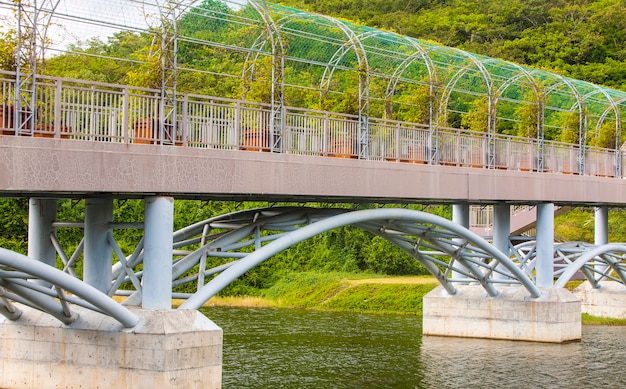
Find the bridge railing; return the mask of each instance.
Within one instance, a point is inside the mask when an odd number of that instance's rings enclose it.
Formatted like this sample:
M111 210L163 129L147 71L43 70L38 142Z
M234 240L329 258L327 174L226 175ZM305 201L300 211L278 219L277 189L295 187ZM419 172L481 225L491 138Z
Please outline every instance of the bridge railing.
M160 123L160 90L87 81L37 76L35 122L22 127L19 135L108 142L164 144L201 148L212 148L254 151L271 151L272 110L269 104L190 94L180 94L176 107L176 123L167 123L172 133L162 131ZM488 138L486 133L450 128L440 128L432 133L427 125L374 118L369 118L368 159L428 164L433 154L438 164L468 167L488 167ZM586 147L584 155L584 171L580 172L580 151L577 145L546 141L541 150L536 139L497 134L493 139L495 152L495 168L511 170L552 172L616 177L618 160L623 166L626 161L625 151ZM282 151L285 153L350 158L358 158L359 121L357 116L299 108L287 107L282 114ZM15 74L0 71L0 135L14 134L14 120L19 111L15 103Z

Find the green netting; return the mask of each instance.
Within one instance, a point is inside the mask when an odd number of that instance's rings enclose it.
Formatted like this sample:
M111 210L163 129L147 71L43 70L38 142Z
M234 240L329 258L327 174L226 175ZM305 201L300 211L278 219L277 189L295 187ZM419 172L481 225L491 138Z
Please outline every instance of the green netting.
M492 133L501 133L613 147L619 144L626 110L626 93L501 60L475 54L425 41L263 1L253 0L189 0L183 1L148 0L127 2L156 8L175 5L179 8L177 24L177 90L265 102L270 104L319 109L358 115L417 122L434 127L459 127ZM134 21L133 34L154 36L153 43L159 40L158 26L153 23L142 30ZM97 14L72 16L70 10L62 17L110 25ZM599 141L601 132L614 132L612 139ZM158 48L150 51L162 56Z

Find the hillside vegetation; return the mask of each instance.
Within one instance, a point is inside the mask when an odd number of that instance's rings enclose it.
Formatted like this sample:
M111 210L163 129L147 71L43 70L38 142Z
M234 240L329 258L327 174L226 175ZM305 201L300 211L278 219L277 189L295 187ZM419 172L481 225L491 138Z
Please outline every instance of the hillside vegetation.
M298 8L322 13L393 31L421 39L430 40L472 52L552 71L575 78L624 90L626 86L626 48L623 44L626 40L626 3L621 0L409 0L402 1L376 0L287 0L279 3Z

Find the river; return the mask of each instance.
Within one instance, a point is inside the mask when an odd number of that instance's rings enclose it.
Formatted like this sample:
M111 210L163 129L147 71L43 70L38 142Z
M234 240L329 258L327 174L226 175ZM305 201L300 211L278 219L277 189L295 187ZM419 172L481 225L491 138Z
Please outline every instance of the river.
M493 340L427 337L421 336L421 318L415 316L319 312L283 309L254 309L211 307L203 310L204 314L224 329L223 372L223 388L234 388L479 388L614 388L626 386L626 327L598 326L583 326L583 341L564 344L550 344Z

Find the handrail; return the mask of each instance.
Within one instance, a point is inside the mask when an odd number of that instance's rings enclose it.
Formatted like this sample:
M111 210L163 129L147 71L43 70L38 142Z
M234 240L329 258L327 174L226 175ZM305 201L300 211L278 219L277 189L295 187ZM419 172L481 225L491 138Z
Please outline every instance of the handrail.
M20 131L20 135L106 142L141 143L268 152L271 148L270 120L272 113L271 104L194 94L179 94L177 100L177 116L175 125L168 123L173 135L167 135L159 121L160 91L155 89L38 75L36 81L37 94L35 128ZM432 163L465 167L487 168L488 139L486 132L475 132L465 129L438 127L437 131L430 131L429 125L379 118L369 118L368 159L412 163ZM496 133L495 138L495 168L507 170L536 171L538 166L543 166L543 172L612 177L624 177L616 166L616 161L625 159L626 151L584 146L584 172L577 171L581 152L578 145L546 140L540 153L538 142L534 139ZM294 107L285 107L282 112L283 153L352 158L358 158L359 116ZM14 134L15 114L13 106L15 91L14 73L0 70L0 135ZM437 160L432 162L430 158L432 149L437 149ZM540 165L539 154L543 159Z

